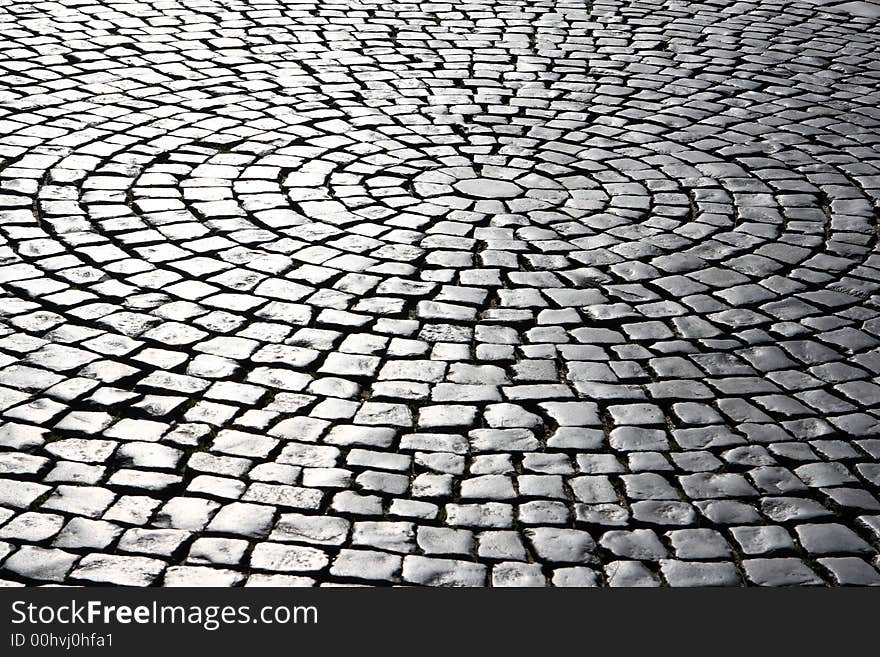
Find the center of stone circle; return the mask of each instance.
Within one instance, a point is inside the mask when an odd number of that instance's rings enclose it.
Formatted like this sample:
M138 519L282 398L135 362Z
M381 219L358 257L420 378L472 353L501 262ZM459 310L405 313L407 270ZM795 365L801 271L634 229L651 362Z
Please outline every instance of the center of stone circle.
M473 178L461 181L454 184L454 188L460 192L469 196L478 198L491 199L511 198L520 195L524 190L518 185L511 182L489 178Z

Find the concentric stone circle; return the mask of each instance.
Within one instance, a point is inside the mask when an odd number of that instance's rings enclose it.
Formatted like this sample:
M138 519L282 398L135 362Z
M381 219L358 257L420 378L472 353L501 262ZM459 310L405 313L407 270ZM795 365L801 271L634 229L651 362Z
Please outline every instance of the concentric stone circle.
M880 417L877 226L880 191L877 26L869 2L826 6L776 0L718 4L609 0L394 4L207 1L193 4L56 2L46 6L14 0L0 10L0 159L0 577L12 584L239 585L409 584L426 585L762 585L878 583Z

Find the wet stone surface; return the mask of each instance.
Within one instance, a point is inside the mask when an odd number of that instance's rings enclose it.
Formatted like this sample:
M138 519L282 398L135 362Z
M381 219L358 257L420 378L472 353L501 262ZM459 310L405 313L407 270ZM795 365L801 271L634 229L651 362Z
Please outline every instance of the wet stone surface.
M736 3L521 0L445 3L243 1L34 3L12 0L0 7L0 578L4 584L176 585L704 586L875 585L880 583L880 257L877 246L880 193L880 5L868 2L745 1Z

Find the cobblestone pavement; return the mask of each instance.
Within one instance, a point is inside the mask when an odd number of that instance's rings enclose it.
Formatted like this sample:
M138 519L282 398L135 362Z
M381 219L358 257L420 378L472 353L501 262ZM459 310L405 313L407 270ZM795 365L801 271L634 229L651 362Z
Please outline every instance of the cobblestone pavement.
M343 584L633 586L878 584L880 528L880 256L876 252L880 175L880 4L849 3L518 0L457 3L287 0L5 1L0 8L0 575L7 583L258 586Z

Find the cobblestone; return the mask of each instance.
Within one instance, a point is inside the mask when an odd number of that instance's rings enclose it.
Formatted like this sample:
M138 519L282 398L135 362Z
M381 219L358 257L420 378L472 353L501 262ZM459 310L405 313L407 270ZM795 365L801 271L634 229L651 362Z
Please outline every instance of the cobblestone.
M880 259L876 251L880 208L880 4L831 0L745 0L734 4L664 0L487 0L477 4L207 0L196 3L8 0L0 12L0 579L25 585L218 586L419 585L444 586L856 586L880 585Z

